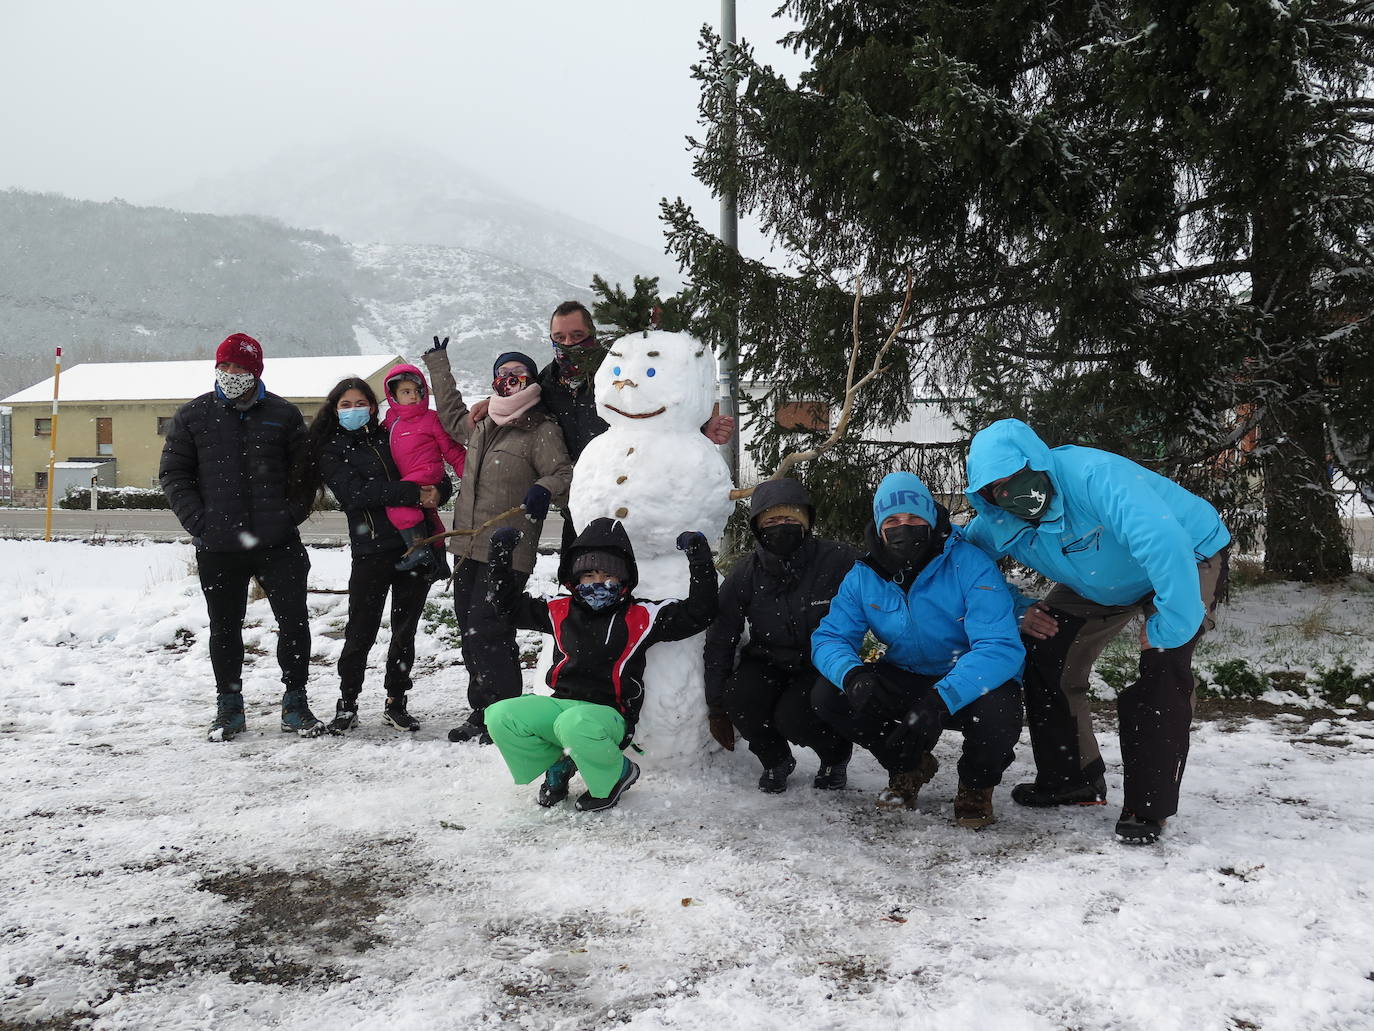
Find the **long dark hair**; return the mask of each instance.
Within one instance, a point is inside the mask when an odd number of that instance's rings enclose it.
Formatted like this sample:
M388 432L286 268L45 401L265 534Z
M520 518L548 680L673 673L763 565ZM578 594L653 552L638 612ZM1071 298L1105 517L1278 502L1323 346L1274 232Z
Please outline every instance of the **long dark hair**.
M322 499L325 489L320 470L319 456L326 442L340 427L337 414L337 404L344 394L355 389L362 393L372 408L367 426L370 430L378 425L377 410L378 403L375 392L367 381L358 377L346 377L338 382L331 390L307 428L308 447L299 455L293 477L293 501L314 506Z

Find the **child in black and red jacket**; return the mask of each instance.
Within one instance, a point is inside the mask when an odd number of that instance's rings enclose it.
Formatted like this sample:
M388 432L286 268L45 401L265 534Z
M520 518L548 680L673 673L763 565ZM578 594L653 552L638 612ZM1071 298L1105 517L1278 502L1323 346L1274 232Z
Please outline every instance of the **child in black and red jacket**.
M569 592L547 600L519 593L499 615L511 625L553 634L555 651L546 680L553 697L528 694L491 704L486 713L486 726L518 784L528 783L545 773L537 802L550 807L567 798L572 772L580 771L589 790L575 801L579 811L610 809L639 776L639 766L622 754L632 737L643 699L646 651L654 642L686 639L705 630L717 612L717 579L710 549L703 534L691 530L680 535L676 546L686 552L690 571L689 595L682 601L643 601L632 596L638 574L629 537L620 522L603 517L592 521L560 558L559 580ZM510 557L521 535L513 528L499 529L491 539L489 597L498 601L512 593L500 589L510 570Z

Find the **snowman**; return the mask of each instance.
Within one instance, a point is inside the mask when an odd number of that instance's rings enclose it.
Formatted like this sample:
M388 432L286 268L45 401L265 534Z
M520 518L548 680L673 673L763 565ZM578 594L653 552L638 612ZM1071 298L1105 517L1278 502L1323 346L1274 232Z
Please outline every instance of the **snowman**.
M594 377L598 412L610 427L586 446L575 466L568 507L576 528L600 516L620 520L632 541L638 570L637 596L649 599L685 598L689 583L688 566L674 542L683 530L696 530L718 543L733 508L729 471L717 448L699 430L712 413L716 372L714 355L706 345L686 333L653 332L633 333L614 341ZM708 739L703 683L703 635L683 641L657 643L648 650L645 674L645 699L635 739L655 761L692 759L704 754Z

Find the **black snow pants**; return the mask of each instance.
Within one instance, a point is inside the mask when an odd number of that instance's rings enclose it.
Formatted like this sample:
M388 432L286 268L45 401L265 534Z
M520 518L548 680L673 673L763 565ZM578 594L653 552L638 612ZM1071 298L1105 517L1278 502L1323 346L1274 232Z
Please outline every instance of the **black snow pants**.
M484 709L496 701L517 697L524 692L514 626L502 620L488 595L487 563L465 559L456 567L453 584L455 613L461 633L461 650L469 679L468 698L472 711L468 720L484 727ZM512 570L504 579L502 590L510 595L512 603L501 607L507 611L514 610L513 598L523 592L530 574Z
M933 689L940 677L918 674L883 661L871 667L887 688L866 711L856 713L845 694L824 677L816 682L811 699L817 714L843 736L871 752L889 774L917 770L921 755L932 750L945 728L962 730L964 741L958 768L959 781L972 788L995 787L1012 761L1022 725L1021 689L1016 680L1007 682L951 714ZM906 714L920 702L934 718L921 724L910 733L893 736L904 727Z
M244 655L243 630L250 580L256 578L267 597L277 624L277 658L286 690L305 689L308 678L311 645L307 606L307 580L310 562L306 548L298 541L290 544L232 552L196 551L197 566L210 623L209 651L218 693L240 692Z
M765 769L780 766L791 756L790 743L815 750L823 766L849 762L852 744L816 715L811 704L811 692L819 674L809 665L799 672L791 673L763 661L745 657L725 681L723 698L726 713Z
M354 555L350 571L348 616L343 647L337 664L342 699L351 707L355 705L363 686L368 656L378 634L388 593L391 598L391 638L385 663L384 688L387 698L403 697L411 687L415 650L415 637L431 583L425 570L397 571L394 567L403 552L399 549L375 554Z

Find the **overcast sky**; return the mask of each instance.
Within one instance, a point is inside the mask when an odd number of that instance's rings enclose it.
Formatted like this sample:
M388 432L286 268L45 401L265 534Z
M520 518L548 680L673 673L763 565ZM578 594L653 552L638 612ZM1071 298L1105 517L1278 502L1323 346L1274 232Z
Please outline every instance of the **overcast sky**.
M695 131L697 90L689 75L702 23L719 24L718 0L490 0L391 0L387 3L343 0L240 0L230 4L185 0L0 0L0 184L105 201L115 195L134 203L154 203L202 179L251 168L296 145L383 139L417 143L448 153L521 195L644 243L659 246L658 198L685 195L713 228L717 206L693 179L683 137ZM789 25L771 17L780 0L738 0L739 33L791 78L802 60L775 44Z

